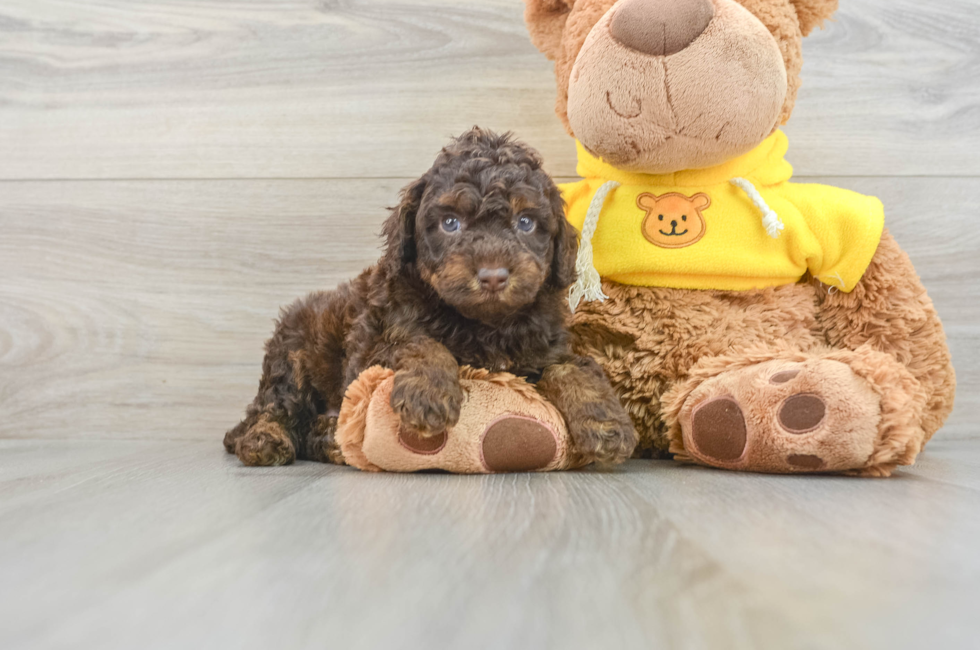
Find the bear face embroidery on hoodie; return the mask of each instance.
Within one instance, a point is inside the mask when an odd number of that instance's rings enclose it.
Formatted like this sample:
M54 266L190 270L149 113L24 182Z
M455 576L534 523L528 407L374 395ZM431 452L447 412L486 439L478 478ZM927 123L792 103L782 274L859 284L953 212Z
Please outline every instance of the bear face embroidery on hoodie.
M704 236L707 226L702 212L712 205L710 197L704 193L699 193L689 197L677 192L670 192L659 196L649 193L643 193L638 196L636 202L637 206L646 213L641 226L644 237L651 243L662 248L681 248L695 244Z

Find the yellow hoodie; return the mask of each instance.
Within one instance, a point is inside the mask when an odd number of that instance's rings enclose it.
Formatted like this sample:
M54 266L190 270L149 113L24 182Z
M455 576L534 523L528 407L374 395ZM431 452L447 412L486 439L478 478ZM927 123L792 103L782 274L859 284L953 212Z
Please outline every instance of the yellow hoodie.
M779 130L750 153L713 168L658 175L623 172L589 154L579 143L577 171L585 180L562 185L568 220L581 232L586 225L578 265L580 277L593 263L600 276L622 284L697 289L742 290L795 283L808 271L822 282L849 293L863 275L879 243L884 223L883 207L878 199L831 186L789 183L793 169L784 157L788 147L787 137ZM586 224L590 205L595 216Z

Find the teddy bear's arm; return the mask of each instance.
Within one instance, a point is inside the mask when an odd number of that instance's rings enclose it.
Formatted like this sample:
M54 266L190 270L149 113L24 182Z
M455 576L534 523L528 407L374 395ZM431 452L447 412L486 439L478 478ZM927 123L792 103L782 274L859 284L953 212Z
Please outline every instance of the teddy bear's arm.
M886 229L864 275L850 293L841 292L816 280L811 280L821 304L817 314L829 344L837 348L855 349L865 345L892 356L907 368L924 389L925 401L923 407L922 428L927 439L940 428L952 410L955 387L955 375L941 321L909 258Z
M829 185L802 183L784 183L771 192L792 205L803 219L802 224L796 227L792 209L784 214L791 229L796 235L796 254L806 259L807 270L822 282L845 292L851 291L862 277L877 249L884 228L885 214L884 207L878 198Z

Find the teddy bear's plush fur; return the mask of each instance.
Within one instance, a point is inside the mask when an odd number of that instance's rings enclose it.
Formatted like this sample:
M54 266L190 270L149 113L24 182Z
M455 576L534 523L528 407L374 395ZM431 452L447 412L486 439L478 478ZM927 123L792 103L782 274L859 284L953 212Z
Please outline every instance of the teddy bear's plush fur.
M952 409L955 378L941 322L909 259L885 229L866 271L850 293L835 289L806 274L796 283L740 291L634 286L602 280L606 300L581 303L575 315L573 333L576 350L599 360L630 413L642 438L637 454L675 457L727 469L773 472L837 471L885 477L898 465L911 464L926 441L939 429ZM835 0L526 0L526 19L533 43L554 62L558 86L557 115L588 153L624 171L664 174L718 165L758 147L791 116L800 83L802 39L838 8ZM726 56L740 64L727 69Z

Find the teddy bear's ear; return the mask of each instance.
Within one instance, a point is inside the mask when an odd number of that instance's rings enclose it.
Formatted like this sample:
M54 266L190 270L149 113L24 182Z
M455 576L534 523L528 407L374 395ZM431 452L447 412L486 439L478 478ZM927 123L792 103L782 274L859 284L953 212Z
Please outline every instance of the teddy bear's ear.
M692 201L691 202L694 208L698 210L703 210L709 207L711 203L710 197L706 194L702 193L698 193L692 197Z
M648 193L642 193L637 198L637 206L644 210L648 210L652 209L656 206L657 202L657 198L653 195Z
M524 16L532 42L550 60L556 59L560 50L563 31L574 0L525 0L525 11Z
M804 36L809 35L815 27L821 26L825 20L830 18L838 8L839 0L791 0L796 10L799 20L801 31Z

